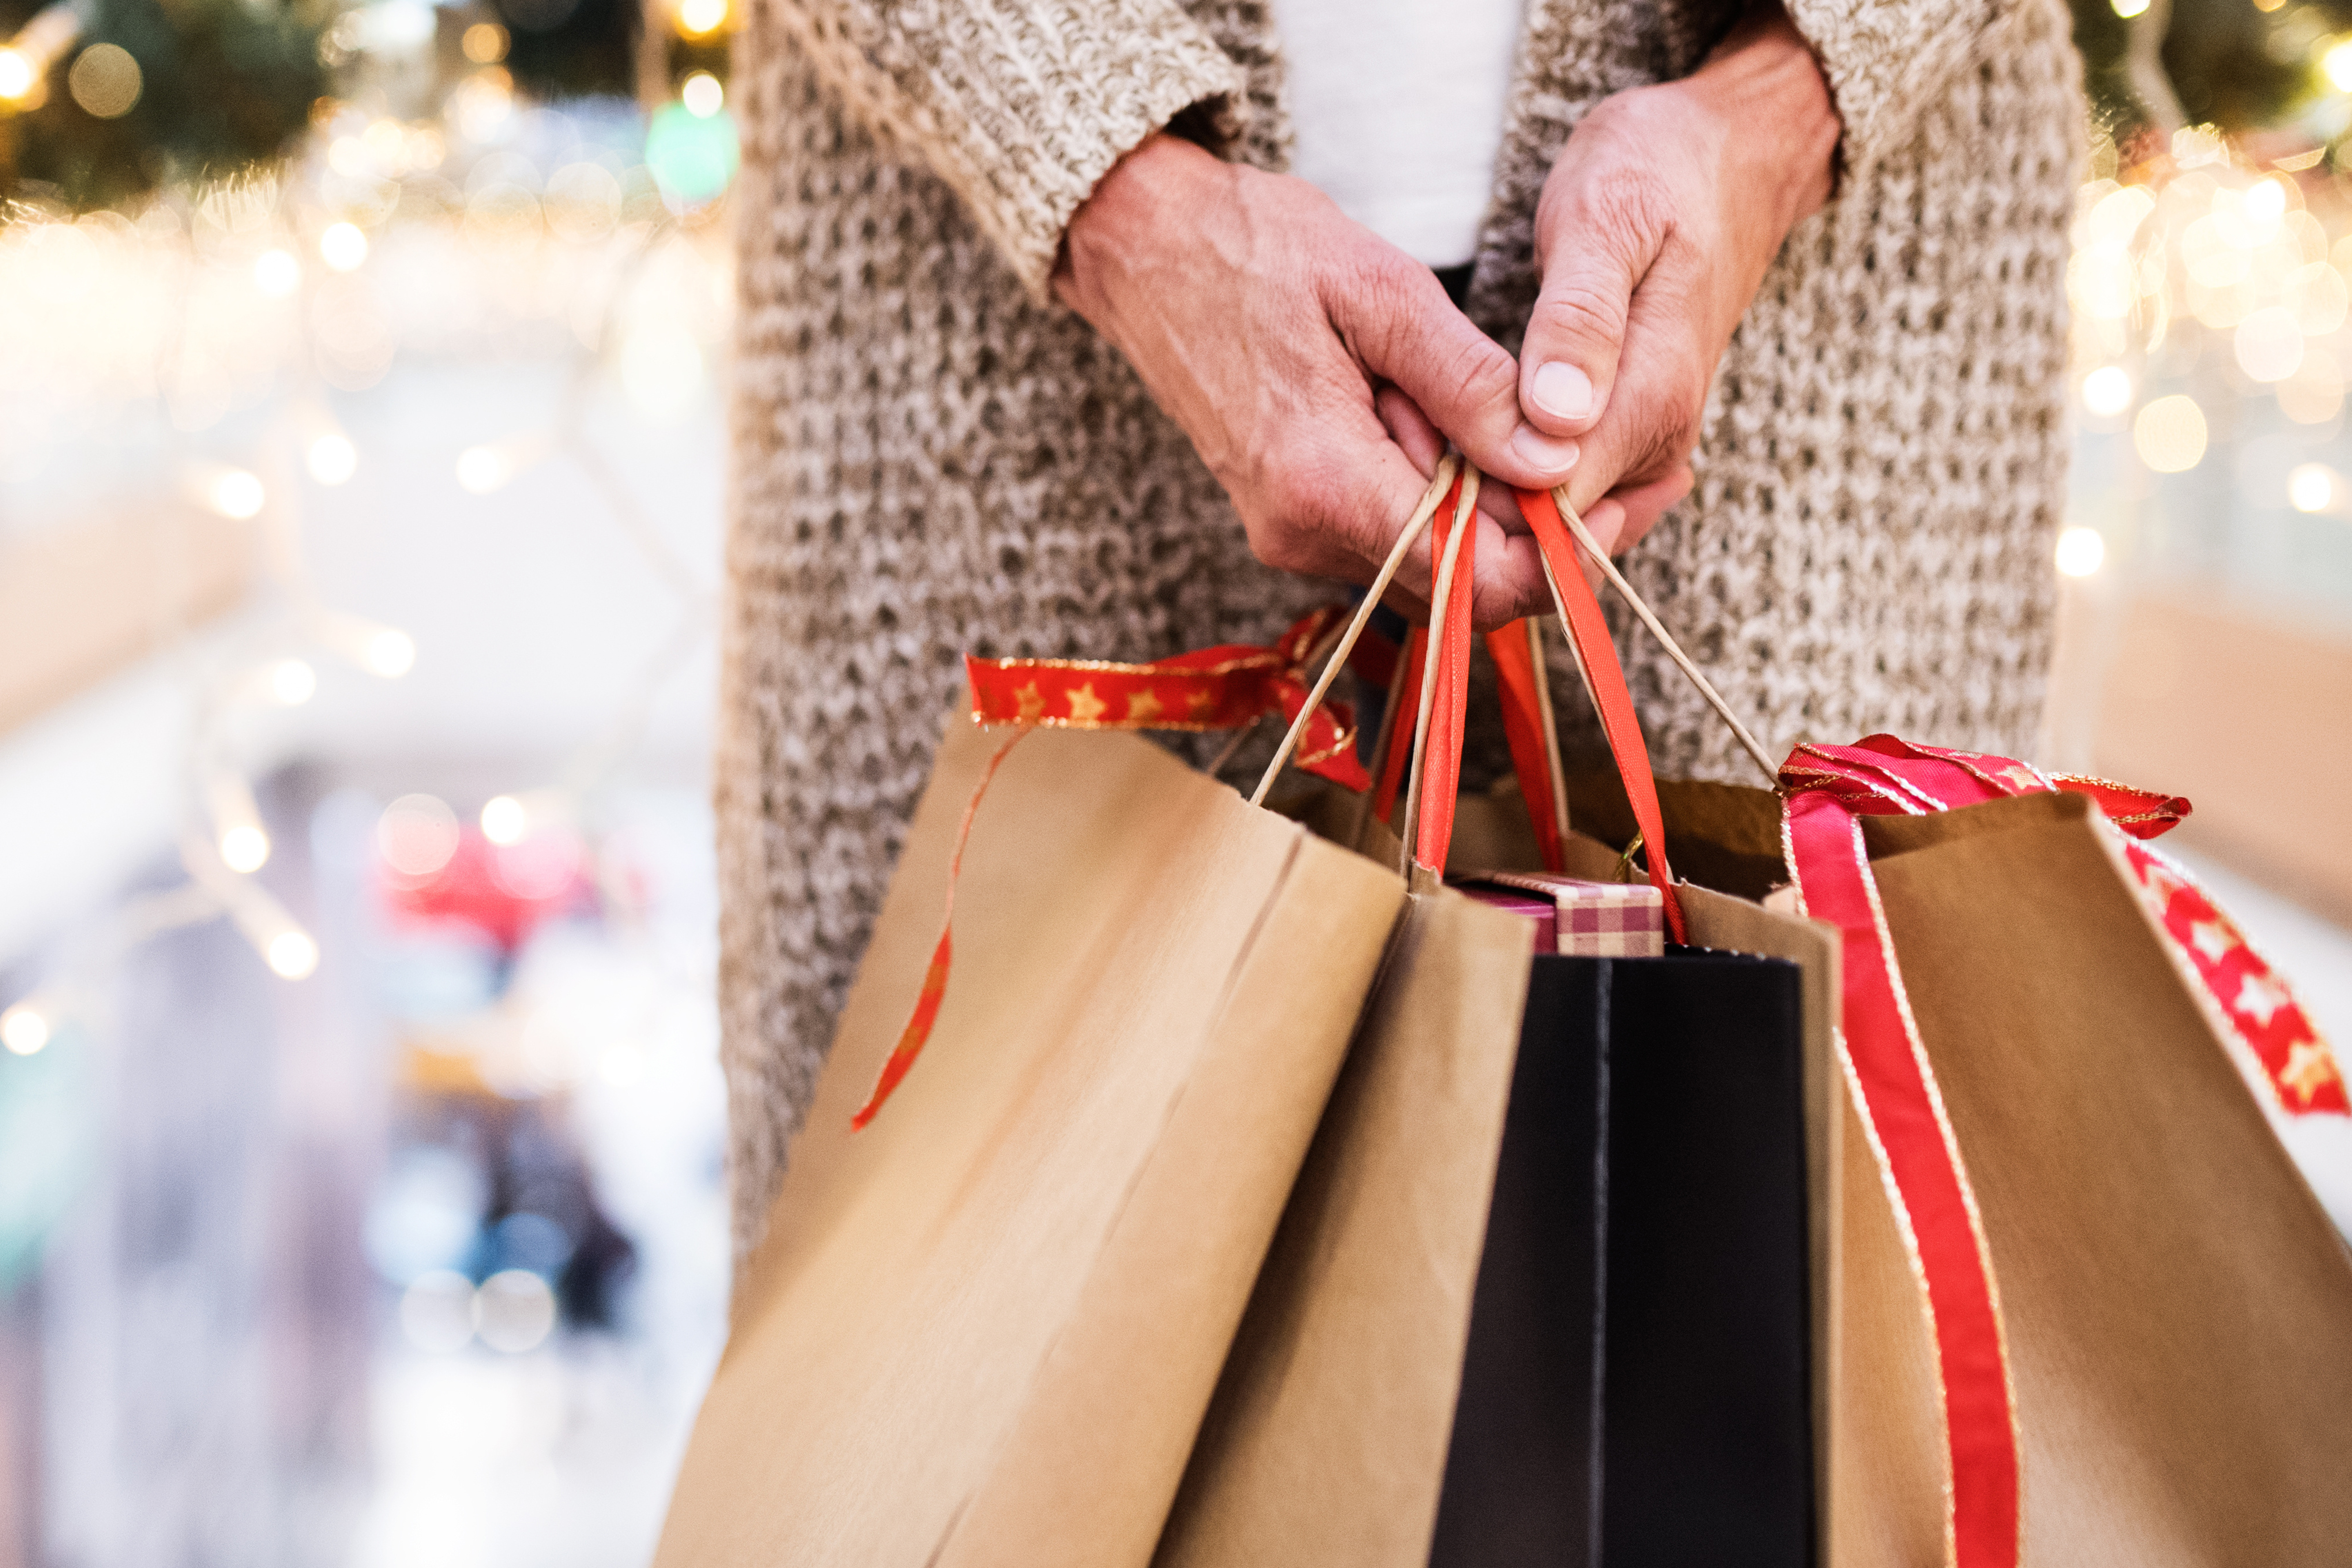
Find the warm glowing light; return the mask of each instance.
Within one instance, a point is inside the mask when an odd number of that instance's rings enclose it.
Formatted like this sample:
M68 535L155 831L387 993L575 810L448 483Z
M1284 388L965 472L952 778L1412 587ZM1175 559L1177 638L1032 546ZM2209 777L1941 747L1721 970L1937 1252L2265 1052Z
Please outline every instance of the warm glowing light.
M2274 225L2283 218L2287 206L2287 190L2284 182L2272 178L2256 180L2245 192L2242 198L2243 207L2248 217L2259 226Z
M2262 384L2285 380L2300 367L2304 353L2304 340L2294 313L2284 307L2273 306L2251 312L2237 328L2234 346L2237 363L2250 378Z
M480 22L468 26L461 37L461 48L466 58L476 65L495 65L505 58L509 46L509 37L506 28L494 22Z
M2095 370L2084 377L2080 389L2083 403L2087 411L2099 417L2115 417L2129 408L2135 391L2130 374L2122 366L2107 365Z
M2061 533L2056 547L2056 563L2059 571L2065 575L2077 578L2087 577L2096 573L2103 563L2105 555L2104 537L2095 529L2077 526L2064 529Z
M249 471L231 468L216 472L205 485L204 497L207 505L221 515L236 520L247 520L258 515L266 501L266 491L259 479Z
M0 49L0 98L12 101L21 100L31 93L38 76L30 58L19 49Z
M300 262L291 252L280 247L272 247L262 252L254 262L254 281L258 291L268 298L282 298L291 295L299 286L301 276Z
M467 448L460 454L457 465L457 478L461 488L472 494L486 495L501 489L514 475L515 466L505 452L497 445L483 445Z
M375 834L380 854L387 866L401 876L425 879L439 872L454 855L461 839L457 817L446 803L429 795L417 794L400 797L390 804L380 816Z
M271 666L268 673L268 690L272 700L283 706L298 706L308 701L316 691L317 680L315 670L306 660L297 658L281 660Z
M2134 426L2134 445L2146 466L2158 473L2178 473L2194 468L2205 453L2208 437L2207 424L2200 406L2187 395L2174 395L2154 400L2141 408Z
M267 832L257 825L240 824L228 828L220 835L218 849L221 859L231 870L243 874L250 874L267 863L272 848Z
M2068 270L2069 295L2084 314L2099 320L2119 320L2129 313L2138 292L2134 267L2128 253L2118 245L2104 244L2079 250L2070 260Z
M2322 69L2331 84L2340 91L2352 91L2352 40L2336 43L2325 52L2322 61Z
M372 673L385 679L393 679L404 675L413 667L415 656L415 646L413 639L404 632L387 628L375 633L367 639L361 662Z
M339 486L352 478L357 467L357 449L346 436L330 431L314 437L307 451L307 467L314 480L325 486Z
M522 803L514 796L502 795L486 802L479 815L479 825L484 837L494 845L510 846L521 841L529 827L528 813Z
M728 20L729 0L682 0L676 14L679 30L689 37L702 37L717 31Z
M17 1056L31 1056L43 1048L51 1037L51 1026L47 1018L32 1003L19 1003L0 1013L0 1044Z
M321 258L333 270L347 272L354 270L364 263L370 248L366 235L355 225L345 220L330 226L320 236L319 246Z
M716 77L706 71L698 71L688 77L681 87L681 100L689 112L698 119L709 119L719 112L724 102L724 89Z
M317 944L308 934L299 930L288 930L270 939L264 956L270 969L281 977L289 980L300 980L315 971L319 957Z
M2328 510L2338 494L2341 481L2331 468L2321 463L2306 463L2294 468L2288 476L2287 488L2290 503L2296 510L2305 513L2318 513Z
M2130 19L2144 14L2148 7L2151 0L2110 0L2115 15L2122 18Z
M118 45L99 42L83 50L68 71L68 89L76 104L95 118L111 120L128 113L137 104L143 88L143 76L135 58Z

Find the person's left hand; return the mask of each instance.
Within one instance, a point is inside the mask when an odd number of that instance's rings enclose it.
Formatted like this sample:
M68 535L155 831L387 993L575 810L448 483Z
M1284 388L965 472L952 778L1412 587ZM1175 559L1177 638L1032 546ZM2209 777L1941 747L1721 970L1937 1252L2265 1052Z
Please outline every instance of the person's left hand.
M1546 183L1536 217L1536 252L1543 280L1519 358L1519 396L1524 417L1543 433L1578 439L1582 456L1566 483L1570 497L1603 548L1622 553L1691 489L1690 458L1715 367L1792 225L1827 200L1840 126L1818 65L1775 0L1754 10L1691 78L1619 93L1594 108L1572 132Z

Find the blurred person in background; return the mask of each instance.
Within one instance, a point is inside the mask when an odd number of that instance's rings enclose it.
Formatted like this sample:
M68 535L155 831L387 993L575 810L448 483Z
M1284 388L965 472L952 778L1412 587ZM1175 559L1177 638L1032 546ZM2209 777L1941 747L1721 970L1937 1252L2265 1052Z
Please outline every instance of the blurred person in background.
M1501 487L1561 484L1674 632L1770 747L1885 730L2012 755L2031 746L2053 633L2050 555L2063 493L2064 271L2084 109L2065 10L2053 0L1482 1L1477 5L1125 0L919 6L882 0L782 0L755 11L736 68L744 126L735 486L719 769L723 1021L737 1256L755 1241L956 690L961 654L1145 660L1220 643L1268 643L1296 616L1376 571L1448 439L1495 479L1477 553L1476 613L1486 626L1549 607L1534 552ZM1624 648L1662 776L1742 777L1734 745L1646 640Z

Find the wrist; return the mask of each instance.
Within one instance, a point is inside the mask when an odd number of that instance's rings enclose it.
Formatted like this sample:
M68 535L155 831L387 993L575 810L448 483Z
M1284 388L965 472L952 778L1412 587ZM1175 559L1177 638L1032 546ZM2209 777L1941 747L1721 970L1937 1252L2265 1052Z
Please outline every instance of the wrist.
M1769 0L1750 11L1693 75L1673 85L1690 110L1714 127L1726 176L1738 189L1763 195L1778 210L1780 234L1823 205L1833 188L1836 155L1843 131L1832 95L1812 52L1777 0Z
M1055 298L1097 326L1105 324L1118 281L1132 272L1154 229L1173 218L1195 221L1213 185L1230 175L1229 167L1207 149L1179 136L1157 131L1111 167L1071 216L1051 279Z

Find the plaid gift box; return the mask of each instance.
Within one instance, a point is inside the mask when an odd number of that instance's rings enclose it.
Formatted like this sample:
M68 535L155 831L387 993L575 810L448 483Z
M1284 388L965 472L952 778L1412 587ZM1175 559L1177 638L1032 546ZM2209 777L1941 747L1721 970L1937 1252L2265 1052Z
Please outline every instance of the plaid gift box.
M1542 873L1483 873L1464 881L1463 891L1484 901L1514 908L1530 898L1547 900L1552 905L1552 938L1560 955L1593 957L1659 957L1664 952L1665 929L1663 900L1655 888L1646 883L1601 883Z

